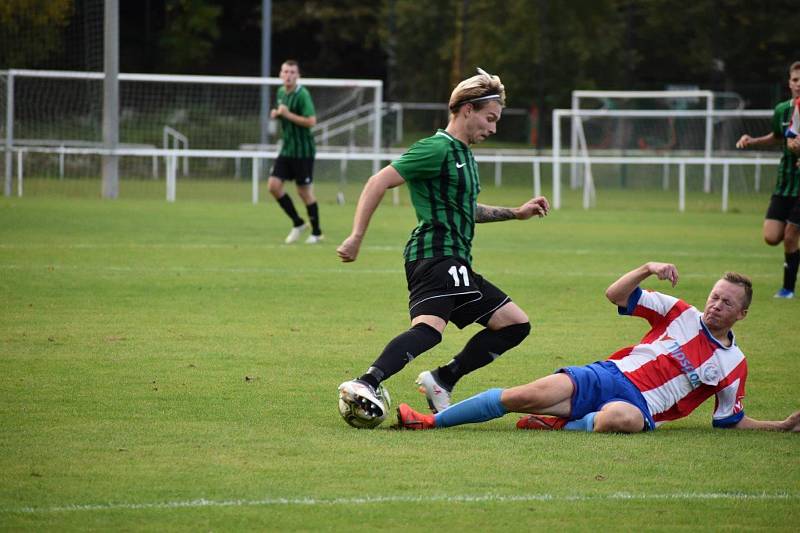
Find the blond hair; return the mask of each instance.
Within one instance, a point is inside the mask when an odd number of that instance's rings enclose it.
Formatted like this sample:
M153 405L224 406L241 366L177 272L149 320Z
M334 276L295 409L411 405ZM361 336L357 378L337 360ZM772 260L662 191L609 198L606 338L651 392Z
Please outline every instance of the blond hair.
M479 109L488 102L494 100L498 101L501 106L505 106L505 89L499 77L488 73L479 67L478 70L479 74L469 78L459 83L451 94L449 102L449 109L452 114L457 113L460 107L468 103L472 104L477 109Z

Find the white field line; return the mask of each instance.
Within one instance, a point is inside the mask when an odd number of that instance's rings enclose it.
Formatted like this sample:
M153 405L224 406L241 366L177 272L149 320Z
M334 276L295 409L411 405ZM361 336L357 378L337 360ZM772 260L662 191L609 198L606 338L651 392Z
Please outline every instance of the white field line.
M603 495L564 495L542 494L502 495L492 494L476 495L390 496L343 498L317 498L313 497L293 498L283 498L212 500L201 498L192 500L140 503L111 503L63 505L44 507L1 508L0 513L39 514L85 511L140 510L229 507L292 506L343 506L406 503L430 504L435 503L505 503L530 502L652 501L687 500L752 501L773 501L777 500L792 501L800 500L800 494L787 492L763 493L728 492L716 493L698 493L694 492L657 494L639 494L622 492Z

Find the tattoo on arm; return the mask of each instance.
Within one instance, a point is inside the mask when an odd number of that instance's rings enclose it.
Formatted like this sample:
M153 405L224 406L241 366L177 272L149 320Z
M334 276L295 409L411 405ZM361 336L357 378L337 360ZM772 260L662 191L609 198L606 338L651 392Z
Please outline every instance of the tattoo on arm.
M477 204L475 215L475 222L478 223L494 222L499 221L512 220L516 218L515 214L511 208L503 207L489 206L481 204Z

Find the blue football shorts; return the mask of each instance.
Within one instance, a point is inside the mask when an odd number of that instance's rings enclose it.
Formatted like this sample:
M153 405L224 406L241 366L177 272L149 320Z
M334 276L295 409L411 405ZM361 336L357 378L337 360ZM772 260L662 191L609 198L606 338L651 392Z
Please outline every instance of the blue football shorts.
M555 373L564 373L569 376L575 387L571 403L571 420L578 420L590 413L598 411L606 404L617 401L621 401L631 404L641 411L645 421L645 430L655 430L655 421L650 413L643 395L636 387L618 368L612 361L602 361L583 366L572 366L559 369Z

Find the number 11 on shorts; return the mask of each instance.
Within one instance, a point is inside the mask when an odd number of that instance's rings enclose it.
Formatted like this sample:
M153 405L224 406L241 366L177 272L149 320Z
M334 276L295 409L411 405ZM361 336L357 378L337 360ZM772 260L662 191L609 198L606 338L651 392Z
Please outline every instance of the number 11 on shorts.
M468 288L469 284L469 279L467 269L467 267L463 265L458 267L452 265L448 271L448 272L453 278L455 287L460 287L460 281L458 275L459 273L463 279L463 285Z

